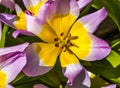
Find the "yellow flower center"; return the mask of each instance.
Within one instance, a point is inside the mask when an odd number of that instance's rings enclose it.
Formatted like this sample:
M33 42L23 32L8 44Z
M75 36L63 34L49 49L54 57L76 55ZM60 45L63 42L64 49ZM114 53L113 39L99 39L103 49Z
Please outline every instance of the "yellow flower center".
M6 74L4 72L0 71L0 88L6 88Z
M64 37L64 33L63 32L60 34L60 38L56 37L58 38L54 38L55 43L55 47L58 47L64 49L64 52L68 51L68 52L72 54L72 52L69 48L69 47L74 46L78 48L79 48L76 44L72 43L72 40L74 40L78 39L78 36L71 36L71 34L70 34L66 37Z

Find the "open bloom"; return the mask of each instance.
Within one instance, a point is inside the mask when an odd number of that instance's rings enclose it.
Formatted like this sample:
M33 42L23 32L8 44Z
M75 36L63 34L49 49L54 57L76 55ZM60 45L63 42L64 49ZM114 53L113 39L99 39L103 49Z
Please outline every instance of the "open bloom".
M32 30L36 29L40 31L39 32L35 34L43 40L43 42L38 43L34 43L26 49L28 59L27 64L24 69L24 73L28 75L29 76L34 76L43 74L49 71L54 66L57 59L58 58L59 58L61 65L63 69L64 76L68 78L68 82L67 83L72 85L74 83L74 79L76 79L77 75L85 69L80 65L79 60L92 61L96 60L100 60L107 56L110 52L111 50L108 44L103 40L97 37L92 34L96 29L99 24L106 18L107 14L105 8L103 8L91 14L89 14L77 20L78 15L79 17L79 12L86 4L90 2L90 0L77 0L79 1L73 0L57 0L53 1L51 0L44 4L45 5L43 6L48 8L43 10L47 12L45 12L44 17L45 20L42 20L37 17L35 17L28 15L27 18L27 28ZM83 84L89 87L90 86L90 82L87 74L85 70L84 76L85 75L84 79Z
M0 88L13 88L9 83L13 81L16 77L22 70L26 63L26 55L24 51L25 49L28 45L28 43L23 43L25 44L22 44L10 47L0 48Z
M24 12L17 4L15 4L15 8L17 15L6 14L2 13L0 14L0 20L8 25L11 27L16 29L19 29L19 30L17 30L14 32L13 36L16 37L20 32L21 34L25 34L25 35L33 35L32 33L34 33L35 32L35 30L34 31L33 30L29 30L29 29L28 30L26 25L27 23L26 23L26 15L30 15L34 17L41 17L39 16L39 11L40 11L40 9L44 3L46 2L47 0L23 0L23 2L26 8L26 10ZM32 33L29 33L29 32L32 32ZM29 31L28 33L27 31ZM7 1L7 0L4 0ZM24 30L27 30L27 31Z
M0 4L2 4L4 6L13 10L15 7L15 2L12 0L0 0Z

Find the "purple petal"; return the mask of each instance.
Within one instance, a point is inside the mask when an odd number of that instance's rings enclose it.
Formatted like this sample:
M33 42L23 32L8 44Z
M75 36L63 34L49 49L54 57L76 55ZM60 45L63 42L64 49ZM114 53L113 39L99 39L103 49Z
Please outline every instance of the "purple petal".
M65 66L67 67L63 69L64 76L68 78L67 84L69 85L73 85L73 82L76 77L82 69L82 66L78 63L76 64L72 64Z
M15 2L12 0L0 0L0 4L4 5L2 6L6 6L6 7L11 9L14 10L15 6Z
M118 86L115 84L110 84L110 85L102 87L100 88L116 88Z
M0 13L0 21L1 21L6 24L13 28L15 28L14 24L13 23L16 19L16 15L12 15L8 14Z
M7 83L6 88L14 88L12 85L8 84Z
M48 87L42 84L37 84L32 87L34 88L48 88Z
M77 64L75 68L75 64L73 67L72 65L68 68L66 68L66 71L65 76L71 78L75 77L74 78L72 84L71 84L69 80L68 83L65 87L66 88L89 88L90 86L90 79L88 75L86 70L79 64ZM79 68L79 69L78 70L78 68Z
M104 7L103 8L95 12L85 16L79 19L78 21L82 23L88 32L92 33L95 32L100 23L107 17L107 13Z
M55 15L55 10L51 10L54 9L52 4L49 2L50 3L46 3L40 7L42 8L40 9L38 15L37 16L41 21L46 22L47 20L47 18L48 20L51 15L52 17L54 13Z
M80 13L79 8L78 4L76 0L70 0L70 13L76 17L76 19L79 15L79 11Z
M15 4L15 10L17 14L17 16L19 12L23 12L19 5Z
M92 61L96 60L100 60L104 58L110 53L111 49L107 42L89 33L90 38L92 43L89 55L82 60Z
M31 7L29 6L34 6L42 0L33 0L35 1L31 0L23 0L23 2L26 8Z
M44 74L51 70L53 67L51 66L43 66L45 65L41 62L43 61L40 61L40 59L35 50L35 44L34 43L30 45L26 50L27 60L28 58L26 66L24 67L23 72L28 76L36 76Z
M83 8L93 0L78 0L77 2L79 6L80 11L82 8Z
M53 5L56 7L54 7L56 10L56 14L61 14L65 15L69 13L70 9L69 5L70 7L69 3L70 5L70 0L55 0L55 4Z
M49 7L47 8L48 10L48 14L49 16L48 17L52 16L53 17L57 15L63 15L61 16L66 15L70 13L76 17L78 17L79 13L79 8L77 3L76 0L64 0L60 1L62 0L57 0L53 1L49 0L48 3L45 4L48 4Z
M12 57L7 60L10 60L11 58L11 62L7 65L5 66L0 70L5 73L6 73L7 77L7 83L9 83L15 79L16 77L21 71L25 65L26 63L26 55L23 53L18 53Z
M25 49L29 44L30 43L25 43L23 44L22 44L10 47L0 48L0 56L3 55L15 52L23 52Z
M36 36L32 33L24 30L15 30L12 35L15 39L19 34L21 34L29 36Z
M27 31L31 32L35 34L39 34L43 25L43 21L41 20L37 17L31 16L26 14L26 18L27 22L26 21L27 25L26 23L27 27Z

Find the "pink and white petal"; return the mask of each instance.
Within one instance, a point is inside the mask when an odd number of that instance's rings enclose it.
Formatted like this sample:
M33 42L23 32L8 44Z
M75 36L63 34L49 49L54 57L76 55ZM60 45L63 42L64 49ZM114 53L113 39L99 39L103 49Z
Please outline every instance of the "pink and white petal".
M103 8L93 13L87 15L79 19L78 21L82 23L88 32L92 33L95 32L100 23L107 17L107 13L104 7Z
M89 88L90 84L90 80L88 76L88 75L84 69L80 64L81 63L76 63L78 64L71 64L66 67L63 72L65 77L69 78L68 79L66 88L70 88L68 87L73 88L78 85L81 84L81 86L88 86ZM79 83L76 81L79 80Z
M6 7L11 9L14 10L15 6L15 2L12 0L0 0L0 4L1 4Z
M92 61L96 60L100 60L106 57L111 51L111 49L107 42L89 33L88 35L90 36L91 42L92 43L91 46L90 52L88 56L87 56L82 60Z
M110 84L110 85L102 87L100 88L117 88L117 85L115 84Z
M17 54L13 57L8 59L13 59L13 61L0 70L5 73L6 73L7 77L6 81L8 82L6 83L9 83L15 79L17 75L21 72L26 63L26 54L24 53L19 53Z
M0 21L0 40L1 42L2 32L2 26Z
M53 8L53 4L50 4L54 1L48 1L48 3L45 3L45 4L41 6L41 8L38 13L37 17L44 22L48 21L46 20L48 19L55 14L55 10L54 9L56 8Z
M37 17L31 16L26 14L26 19L27 23L26 21L27 29L27 31L32 32L34 34L39 34L41 31L42 25L43 27L44 22Z
M19 34L21 34L29 36L36 36L32 33L24 30L15 30L12 34L12 35L15 39Z
M0 48L0 56L3 55L16 52L23 52L29 44L30 43L24 43L22 44L10 47Z
M82 8L83 8L93 0L78 0L77 2L79 6L80 11Z
M17 19L16 15L12 15L8 14L0 13L0 21L1 21L9 26L13 28L15 28L14 24L12 23Z
M48 88L48 87L42 84L36 84L32 87L35 88Z
M41 1L39 0L23 0L23 2L26 8L31 7L29 6L34 6L39 2Z
M6 88L14 88L12 85L8 84L7 83Z
M48 5L47 11L48 9L48 14L49 16L47 17L51 17L52 16L53 17L57 15L62 15L62 16L66 15L71 14L77 18L79 14L79 7L76 1L77 0L64 0L66 1L62 0L64 1L59 0L55 0L55 1L50 0L45 4Z
M34 43L32 44L26 49L27 58L27 60L28 58L27 63L24 69L23 70L24 73L28 76L36 76L41 75L46 73L52 69L56 61L58 55L54 53L56 53L56 49L54 52L51 50L55 50L51 47L45 48L44 46L42 47ZM42 57L41 59L41 54L39 54L42 53ZM39 53L37 52L41 52ZM48 59L45 59L46 58ZM51 58L53 59L50 59Z
M68 83L65 87L66 88L90 88L91 82L90 84L90 79L88 75L86 70L83 68L79 73L74 80L73 85L69 85Z
M70 7L69 6L70 0L55 0L56 13L56 14L60 14L64 15L69 13Z
M77 18L79 15L79 11L80 13L79 8L78 4L76 0L70 0L70 13Z
M60 55L60 59L61 67L63 68L63 72L64 76L68 78L67 84L72 85L74 80L79 73L82 69L82 67L79 62L76 56L70 51L66 50L65 52L64 48Z
M23 12L19 5L15 4L15 9L18 16L20 12Z

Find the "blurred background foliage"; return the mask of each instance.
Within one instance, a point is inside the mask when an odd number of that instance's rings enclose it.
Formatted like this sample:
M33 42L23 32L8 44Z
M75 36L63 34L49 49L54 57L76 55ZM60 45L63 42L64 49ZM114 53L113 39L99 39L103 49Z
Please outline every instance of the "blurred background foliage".
M120 0L92 0L92 2L87 6L83 9L79 17L81 17L89 13L93 12L102 7L105 7L108 13L108 16L99 27L97 31L96 30L95 35L107 41L110 45L112 49L112 52L104 59L100 61L89 62L85 61L80 61L83 66L89 71L95 74L96 75L92 78L91 79L92 84L91 88L99 88L102 86L110 84L114 84L114 83L118 85L117 87L120 88ZM64 86L66 84L66 80L68 80L63 76L60 65L59 60L58 60L55 66L51 71L44 75L37 77L33 77L35 78L25 76L23 73L19 74L19 75L12 83L15 87L16 88L32 88L33 85L41 83L46 85L50 88L60 88L60 85ZM15 30L5 25L1 25L3 26L3 32L2 30L3 35L2 40L0 43L0 47L7 46L11 46L22 43L26 41L31 42L37 42L41 41L37 36L33 37L20 35L19 37L15 39L12 36L12 32ZM15 14L15 12L5 8L5 7L0 5L0 12L11 13ZM19 4L22 8L24 10L25 8L22 2L22 0L15 0L15 2Z

